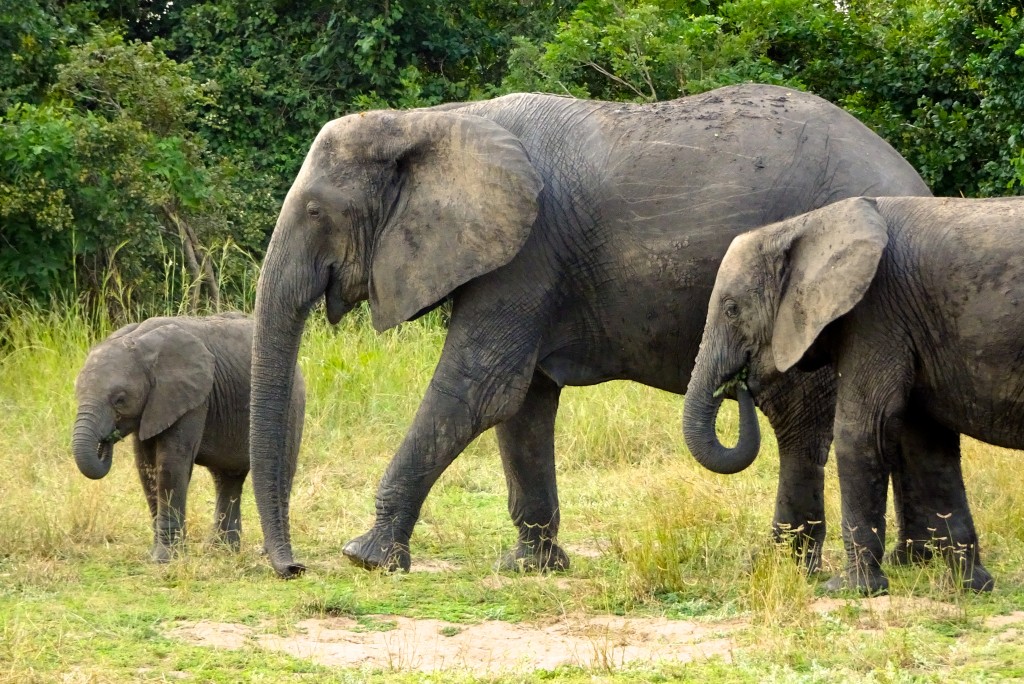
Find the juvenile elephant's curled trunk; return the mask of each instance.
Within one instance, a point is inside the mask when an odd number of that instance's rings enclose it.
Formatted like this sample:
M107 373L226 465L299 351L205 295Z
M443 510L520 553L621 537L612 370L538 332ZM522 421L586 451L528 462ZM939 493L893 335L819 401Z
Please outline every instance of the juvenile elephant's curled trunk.
M107 475L111 467L112 461L113 443L106 439L106 434L100 434L97 417L87 410L80 410L73 432L72 447L77 466L82 474L91 479L101 479Z
M723 396L715 396L717 387L706 380L695 378L691 382L685 397L683 423L684 437L688 448L699 463L711 471L722 474L732 474L743 470L752 464L758 453L760 444L760 431L753 400L748 390L742 386L736 388L736 396L739 406L739 438L735 447L729 448L721 444L715 429L717 415L723 400Z

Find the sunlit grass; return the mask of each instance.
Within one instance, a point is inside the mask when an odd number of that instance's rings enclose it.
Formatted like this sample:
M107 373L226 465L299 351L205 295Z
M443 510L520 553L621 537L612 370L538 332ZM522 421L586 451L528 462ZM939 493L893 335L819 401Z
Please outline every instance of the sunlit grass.
M234 555L212 542L214 490L207 472L198 467L189 491L187 552L165 567L149 564L150 523L128 444L119 444L110 476L94 483L79 475L70 452L74 379L89 347L112 326L74 305L59 310L25 307L0 323L0 455L0 681L135 681L175 670L209 682L281 677L306 681L391 681L398 675L337 673L305 661L262 651L219 652L187 645L165 637L168 626L182 620L237 622L287 632L308 616L392 614L459 621L541 619L578 612L668 616L709 621L741 620L745 625L731 664L715 661L660 672L662 678L747 681L907 680L919 675L1010 673L1024 653L1022 640L994 641L981 620L1024 607L1024 487L1019 486L1020 454L965 440L964 469L985 558L998 583L994 595L978 597L953 591L942 563L890 571L894 597L928 598L952 609L939 612L913 605L863 608L851 597L848 609L824 615L816 609L820 578L806 578L785 552L766 541L776 495L777 457L767 422L762 454L748 471L728 478L701 469L687 453L679 430L683 398L623 381L564 391L556 430L563 541L574 564L562 577L498 577L492 566L516 539L506 508L506 490L495 438L488 432L455 461L430 494L413 538L414 573L394 576L362 572L343 561L341 546L372 524L376 485L412 418L440 352L445 332L433 316L378 336L361 310L331 328L315 313L299 353L309 392L305 437L292 502L293 537L297 556L311 571L293 583L276 580L259 552L261 535L249 483L243 498L243 551ZM840 568L843 557L838 535L839 499L833 464L827 475L828 571ZM642 675L570 671L545 676L562 681L642 681ZM735 406L728 402L719 423L725 440L735 433ZM443 575L416 570L423 562L447 564Z

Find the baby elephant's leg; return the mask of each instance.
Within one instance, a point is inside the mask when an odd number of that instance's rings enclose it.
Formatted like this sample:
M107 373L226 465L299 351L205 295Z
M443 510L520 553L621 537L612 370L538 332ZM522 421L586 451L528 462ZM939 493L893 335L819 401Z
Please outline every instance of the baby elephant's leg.
M243 485L248 471L238 471L214 469L210 469L216 488L216 501L215 522L218 539L236 551L240 547L241 527L241 515L240 502Z
M168 562L172 556L175 548L184 538L187 492L206 414L205 408L190 412L156 438L156 466L157 514L154 522L155 536L151 557L155 562Z

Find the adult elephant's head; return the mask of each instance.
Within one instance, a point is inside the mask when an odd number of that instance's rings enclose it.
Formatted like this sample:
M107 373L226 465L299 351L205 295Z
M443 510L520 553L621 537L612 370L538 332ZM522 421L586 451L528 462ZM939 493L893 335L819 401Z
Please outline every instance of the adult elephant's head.
M685 398L683 428L687 446L700 463L714 472L729 474L743 470L753 462L759 450L760 436L752 396L775 376L797 365L807 370L830 359L825 342L815 345L828 325L851 310L861 300L870 285L888 239L886 225L871 199L854 198L738 236L727 251L719 270L710 301L702 342ZM724 395L734 395L740 405L740 433L738 443L732 448L723 447L714 431L717 413Z
M528 238L537 214L542 181L516 136L487 119L458 112L421 110L408 112L382 111L351 115L328 123L317 136L283 204L259 278L256 300L252 374L250 451L254 489L270 560L276 571L286 577L303 571L293 560L289 535L285 471L286 416L298 348L306 317L318 298L324 297L327 318L334 324L360 300L369 299L373 324L377 330L386 330L435 306L460 285L509 263Z

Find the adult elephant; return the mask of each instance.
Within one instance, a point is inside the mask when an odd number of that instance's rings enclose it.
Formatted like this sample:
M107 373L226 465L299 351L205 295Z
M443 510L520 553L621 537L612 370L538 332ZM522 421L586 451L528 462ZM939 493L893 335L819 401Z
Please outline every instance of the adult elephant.
M929 195L921 178L890 146L847 113L818 97L779 87L749 84L658 104L632 105L527 93L413 111L375 111L342 117L323 126L282 206L258 282L253 359L251 453L253 481L270 560L281 576L303 571L293 559L284 489L287 400L305 318L321 296L332 324L361 300L369 299L374 328L384 331L451 298L454 305L444 349L416 416L379 486L373 529L344 546L346 557L367 568L410 568L409 541L422 504L436 479L473 438L495 425L509 491L508 507L520 537L502 566L567 567L569 559L557 543L559 513L554 464L554 424L561 388L626 378L682 394L688 383L718 265L735 234L854 195ZM774 523L776 531L801 530L813 565L824 536L823 467L831 439L835 384L830 373L792 374L759 394L759 404L777 432L782 464Z

